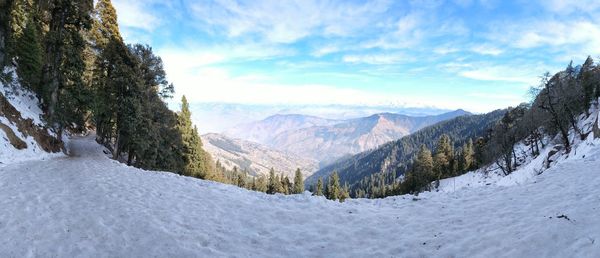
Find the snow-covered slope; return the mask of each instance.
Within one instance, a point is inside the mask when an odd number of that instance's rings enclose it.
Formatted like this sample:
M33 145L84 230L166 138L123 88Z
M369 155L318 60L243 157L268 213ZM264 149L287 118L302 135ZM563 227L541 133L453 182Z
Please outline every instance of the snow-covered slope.
M283 173L293 179L295 170L299 168L302 172L305 178L311 175L318 169L318 161L300 157L298 155L275 150L260 144L239 139L233 139L220 134L206 134L202 136L203 146L206 151L211 154L213 160L218 161L226 168L231 170L234 166L241 170L245 169L252 175L267 175L272 167L279 173Z
M340 203L307 194L290 196L263 194L225 185L167 173L145 171L126 166L106 158L92 136L70 141L73 157L13 164L0 168L0 257L600 257L600 143L591 141L585 158L565 160L547 170L533 181L508 187L494 186L466 189L449 194L433 192L415 196L400 196L375 200L358 199Z
M26 160L45 159L62 154L60 150L61 143L52 132L44 128L44 123L41 118L42 114L37 97L31 92L25 89L19 84L17 74L14 68L5 68L0 79L0 165ZM4 81L5 78L10 78L10 81Z
M506 176L496 164L476 170L457 177L441 180L439 187L435 190L445 192L453 192L463 188L481 187L491 185L507 186L523 184L537 180L537 176L545 172L548 168L566 161L578 162L585 159L591 152L595 151L595 146L600 144L600 132L596 131L600 125L600 108L594 104L589 111L590 116L580 115L578 125L582 132L587 135L586 139L581 140L574 130L570 130L570 137L572 144L572 149L570 153L566 153L561 146L559 136L553 139L549 137L544 138L545 148L540 149L540 154L534 158L529 151L530 147L523 142L521 142L515 146L515 152L519 161L519 165L517 169L510 174ZM596 169L600 173L600 166Z

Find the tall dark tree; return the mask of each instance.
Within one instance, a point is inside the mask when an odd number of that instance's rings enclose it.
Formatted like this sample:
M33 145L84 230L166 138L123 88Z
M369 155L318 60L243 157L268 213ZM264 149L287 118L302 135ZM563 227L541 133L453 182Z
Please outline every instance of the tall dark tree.
M192 125L191 117L191 113L189 109L189 104L185 96L183 96L182 101L181 110L178 114L178 129L181 134L183 146L182 153L185 163L183 171L184 174L201 178L206 178L210 172L210 161L207 153L202 148L202 143L196 127Z
M73 124L82 125L85 106L89 103L88 97L89 93L84 91L83 74L85 66L82 56L85 44L81 31L89 28L91 23L90 16L93 5L93 0L72 1L64 0L56 0L48 4L50 19L49 27L46 36L45 64L42 75L42 82L45 86L43 97L48 113L48 121L61 133L64 127Z
M0 66L4 66L6 64L7 44L9 40L10 36L10 23L11 15L10 17L11 7L14 1L15 0L0 0Z
M293 188L293 193L296 194L300 194L304 192L304 182L302 174L299 168L295 171L295 174Z
M33 90L39 94L43 94L42 88L39 85L42 72L43 62L43 54L41 40L40 41L41 35L38 30L37 25L34 19L30 18L27 22L26 26L20 36L17 40L17 44L15 46L15 53L17 56L18 72L20 77L27 87Z
M324 195L323 194L323 182L322 178L318 178L318 180L317 182L315 191L313 195L320 196Z
M330 177L329 176L327 191L327 198L331 200L335 200L339 199L341 190L339 178L337 171L334 171Z

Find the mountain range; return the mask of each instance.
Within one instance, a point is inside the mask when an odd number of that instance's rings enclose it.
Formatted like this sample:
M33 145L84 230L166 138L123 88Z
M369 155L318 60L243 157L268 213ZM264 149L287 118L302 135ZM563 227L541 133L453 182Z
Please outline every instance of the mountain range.
M506 113L506 110L497 110L486 114L476 115L460 116L431 125L416 132L394 141L389 142L374 150L362 152L353 156L348 157L323 167L304 181L308 185L314 184L320 176L325 178L335 171L337 171L341 182L348 182L351 186L366 177L379 172L397 172L398 177L402 175L411 161L419 147L424 144L430 149L433 149L436 143L442 134L448 134L457 148L470 139L476 138L483 135L494 126L499 119Z
M424 127L446 120L471 114L461 109L437 115L425 116L412 116L390 113L382 113L360 118L341 120L335 120L303 115L274 115L263 120L237 126L226 131L225 134L231 137L257 142L274 149L296 154L299 156L317 160L323 165L330 163L342 157L355 154L376 148L386 143L415 132Z
M221 134L204 134L202 138L205 150L211 154L213 160L218 161L224 167L230 170L236 167L240 170L245 170L252 176L268 175L270 169L274 168L277 173L282 173L292 178L296 169L299 168L305 178L309 176L318 169L318 161L301 157L300 156L273 149L258 143L237 139L233 139Z

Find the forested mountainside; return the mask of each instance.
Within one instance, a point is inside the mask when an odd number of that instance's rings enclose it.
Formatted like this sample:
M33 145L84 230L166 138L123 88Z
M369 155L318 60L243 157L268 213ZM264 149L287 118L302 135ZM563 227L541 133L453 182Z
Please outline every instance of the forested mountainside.
M534 97L530 103L524 103L516 107L479 116L481 120L473 121L463 121L454 127L443 128L462 119L472 119L477 117L462 117L442 123L386 145L375 151L363 153L335 164L319 171L309 178L308 184L314 184L319 177L322 185L328 180L341 181L337 184L351 184L350 191L352 197L382 197L393 195L419 192L436 188L442 179L453 177L475 169L494 167L507 176L531 159L536 159L543 153L547 155L544 168L537 168L541 171L551 166L554 156L558 153L568 157L575 143L585 140L592 132L596 138L599 131L596 109L600 95L600 69L589 56L583 65L574 67L572 61L564 71L559 72L552 76L548 72L543 76L539 87L533 87L531 91ZM549 145L553 148L548 152L543 152ZM590 119L596 119L590 123L582 123ZM528 155L519 155L517 149Z
M426 126L455 117L470 114L462 109L437 115L427 116L411 116L389 113L375 114L367 117L345 120L333 120L301 115L276 115L260 121L241 126L236 129L228 131L229 135L239 135L238 137L247 139L251 141L257 141L273 148L296 154L300 156L318 160L323 164L328 164L343 156L350 155L376 148L381 145L400 138Z
M469 115L461 116L426 127L410 135L404 137L399 140L388 143L375 150L364 152L344 159L323 168L318 171L306 180L307 184L311 185L316 183L318 178L328 176L335 171L337 171L342 182L347 182L352 186L363 178L375 173L384 172L396 172L397 176L401 176L405 171L415 154L419 149L421 145L425 145L432 149L441 135L446 134L453 138L455 147L459 147L471 139L484 135L502 116L507 110L498 110L482 115Z

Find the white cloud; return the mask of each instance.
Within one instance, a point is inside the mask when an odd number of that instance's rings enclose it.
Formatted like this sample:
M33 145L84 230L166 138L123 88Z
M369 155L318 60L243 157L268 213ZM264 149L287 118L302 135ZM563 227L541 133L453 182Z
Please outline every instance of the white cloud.
M503 53L505 51L501 49L493 46L485 45L480 45L472 48L471 51L482 55L488 55L497 56Z
M217 64L231 62L249 61L270 59L276 57L291 55L295 52L290 49L261 44L251 43L228 45L212 46L202 46L198 45L179 48L164 48L157 51L164 61L169 63L178 70L183 70Z
M441 46L443 47L438 47L433 50L434 53L442 55L444 55L459 52L460 50L460 49L455 47L449 46Z
M122 26L141 29L149 31L153 31L161 22L159 18L151 12L148 8L149 3L147 1L127 0L114 0L113 4L117 12L119 25Z
M376 65L395 64L403 62L410 61L411 59L405 55L401 53L388 53L384 54L375 54L353 55L346 55L341 59L347 63L362 63Z
M541 20L500 25L504 28L495 32L490 35L490 39L494 41L499 41L512 47L525 49L543 47L550 47L560 51L565 51L574 49L578 49L581 55L595 54L600 53L600 24L586 19L568 20Z
M600 7L600 1L594 0L541 0L541 5L551 11L561 14L569 14L573 12L592 12L597 11Z
M487 81L496 81L517 83L521 83L527 85L536 85L539 81L539 76L545 70L542 70L538 67L530 67L524 68L520 67L498 66L478 66L470 65L471 68L462 70L457 74L463 77L476 80Z
M243 2L232 0L215 0L210 3L202 3L192 4L191 8L197 19L213 27L217 30L224 29L231 38L253 33L260 35L270 42L277 43L291 43L314 34L327 36L331 35L338 36L351 34L371 25L384 12L388 9L393 1L387 0L368 0L363 5L344 1L300 0L286 1L272 0Z
M321 57L330 54L338 52L342 50L339 46L335 45L327 45L316 48L311 55L317 57Z
M369 41L363 44L364 49L365 48L398 49L412 47L421 41L425 34L421 29L423 22L423 16L419 13L412 13L402 17L395 23L392 31L384 34L380 37L374 40Z

